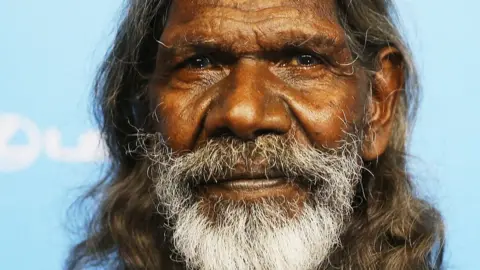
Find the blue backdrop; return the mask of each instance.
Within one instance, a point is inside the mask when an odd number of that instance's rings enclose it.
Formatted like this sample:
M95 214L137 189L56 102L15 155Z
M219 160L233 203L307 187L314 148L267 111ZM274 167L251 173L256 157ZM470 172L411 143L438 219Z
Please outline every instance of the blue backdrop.
M39 269L52 270L61 269L68 248L72 241L64 226L66 221L65 211L79 192L74 188L98 180L103 151L98 146L98 134L90 120L88 106L92 77L111 40L121 1L117 0L89 0L75 1L53 0L0 0L0 7L0 143L0 269ZM480 149L480 88L478 73L480 33L477 12L480 8L480 2L475 0L458 0L454 2L445 0L397 0L407 35L417 58L424 88L423 100L413 139L412 152L415 157L411 165L424 194L440 208L446 220L448 244L446 255L447 269L480 269L477 260L480 254L477 248L480 241L480 203L477 194L480 189L480 180L477 172Z

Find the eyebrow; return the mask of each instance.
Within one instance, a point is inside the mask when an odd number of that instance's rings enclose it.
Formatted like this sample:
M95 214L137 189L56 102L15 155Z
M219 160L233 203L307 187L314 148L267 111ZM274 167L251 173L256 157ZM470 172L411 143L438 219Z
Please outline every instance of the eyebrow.
M296 47L300 47L323 48L329 48L338 47L342 46L342 45L339 39L322 33L318 33L320 34L315 34L308 37L307 38L303 37L295 37L291 38L282 45L282 47L286 47L291 46Z
M283 47L290 46L305 46L305 45L317 47L336 47L342 45L340 39L331 35L323 33L317 33L310 35L305 34L307 33L300 33L298 34L292 34L292 37L288 37L282 40L283 42L279 45L276 46L272 44L273 46L269 45L270 49L279 49ZM160 47L163 47L163 49L171 49L176 50L184 48L207 47L215 47L219 48L226 47L225 44L222 44L222 39L208 38L201 35L186 34L176 39L172 44L167 44L159 41ZM280 32L279 35L283 35Z
M342 39L338 37L330 35L324 32L319 32L309 35L301 31L290 31L285 38L281 39L277 42L266 42L269 44L260 45L260 49L253 52L236 52L233 47L238 42L225 42L225 38L208 38L202 35L187 33L174 39L172 43L168 45L158 40L159 46L159 55L165 60L174 64L194 55L200 53L221 52L233 55L239 55L251 53L276 52L280 52L294 49L299 50L307 50L321 54L328 54L345 47ZM279 32L279 35L285 35Z

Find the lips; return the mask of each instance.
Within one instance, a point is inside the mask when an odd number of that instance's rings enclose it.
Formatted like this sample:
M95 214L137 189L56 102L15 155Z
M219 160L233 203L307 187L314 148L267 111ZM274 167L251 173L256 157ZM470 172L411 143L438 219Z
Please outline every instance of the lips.
M225 189L236 190L255 190L268 189L278 187L286 184L286 180L283 178L268 179L264 178L265 179L245 179L233 180L223 181L219 183L213 184Z
M200 196L215 204L219 200L244 201L257 202L258 200L269 199L275 200L279 199L279 202L290 201L301 202L307 197L307 189L297 181L288 177L283 173L277 169L270 168L260 163L254 163L244 167L240 165L236 166L232 172L225 177L213 179L207 179L204 183L197 186Z
M242 179L246 180L248 179L252 180L265 179L269 179L282 178L286 176L282 173L276 170L267 170L263 168L257 168L259 169L252 168L249 170L236 170L231 173L228 177L229 178L221 179L217 179L216 183L219 183L227 181L233 181Z
M234 190L255 190L273 188L283 185L288 181L285 175L277 170L272 169L268 170L263 166L252 166L247 170L243 169L243 166L237 166L235 170L229 175L225 178L217 179L208 181L204 184L206 187L213 186Z

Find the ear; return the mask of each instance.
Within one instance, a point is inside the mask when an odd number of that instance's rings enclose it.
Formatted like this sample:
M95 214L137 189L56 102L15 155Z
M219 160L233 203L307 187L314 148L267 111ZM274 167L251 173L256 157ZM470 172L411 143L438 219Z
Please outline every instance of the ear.
M380 155L384 153L389 143L392 131L392 127L397 101L400 93L404 87L404 64L403 59L400 53L396 48L390 47L385 47L377 54L377 70L372 79L372 97L369 106L369 113L365 133L365 137L362 148L362 158L365 160L372 160L377 159Z

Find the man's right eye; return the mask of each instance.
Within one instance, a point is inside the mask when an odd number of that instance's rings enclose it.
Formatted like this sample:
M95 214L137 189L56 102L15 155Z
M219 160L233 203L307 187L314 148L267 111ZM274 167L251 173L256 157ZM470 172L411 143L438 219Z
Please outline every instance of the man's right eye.
M199 55L201 56L195 56L188 59L184 62L184 66L187 68L192 69L204 69L210 67L212 64L212 62L209 57L204 55Z

